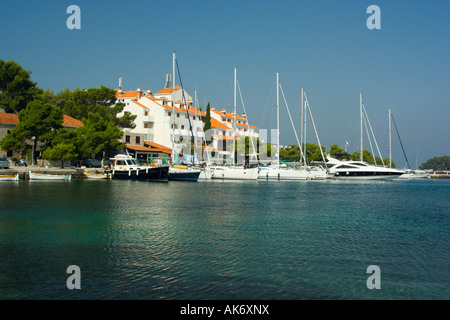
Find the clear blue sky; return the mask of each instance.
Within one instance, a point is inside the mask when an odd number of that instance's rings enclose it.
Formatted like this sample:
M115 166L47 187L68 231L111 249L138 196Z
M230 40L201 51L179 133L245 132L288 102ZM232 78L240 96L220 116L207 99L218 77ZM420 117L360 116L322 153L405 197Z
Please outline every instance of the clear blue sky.
M201 106L208 102L215 108L231 108L233 104L233 67L238 66L238 78L250 123L268 130L275 127L274 96L275 73L279 72L284 92L299 134L300 114L300 91L303 86L308 96L321 141L326 148L335 143L343 147L348 140L350 153L359 148L359 95L360 89L383 157L388 157L388 108L392 109L410 164L415 165L417 152L421 163L432 156L449 155L450 85L450 0L418 1L347 0L343 1L257 0L113 1L2 1L0 9L0 59L16 61L32 73L32 78L42 88L57 92L65 88L118 87L118 78L122 74L124 89L133 90L139 87L156 91L162 88L165 74L172 72L172 51L176 51L184 87L193 95L196 87ZM283 102L281 108L281 144L297 143ZM81 8L81 30L70 30L66 28L67 7L73 4ZM381 30L369 30L366 26L368 5L377 4L381 10ZM401 168L406 164L398 141L394 135L393 158ZM312 126L308 123L308 141L316 142ZM240 103L237 112L243 112ZM370 148L366 138L365 147Z

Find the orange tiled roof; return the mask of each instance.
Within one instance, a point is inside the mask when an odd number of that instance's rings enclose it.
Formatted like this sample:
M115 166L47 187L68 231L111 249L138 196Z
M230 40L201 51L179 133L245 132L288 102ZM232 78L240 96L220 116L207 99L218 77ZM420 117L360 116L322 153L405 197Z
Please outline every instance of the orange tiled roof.
M131 146L127 145L126 148L131 150L138 151L144 151L148 152L152 151L152 150L146 147L140 146Z
M153 148L163 150L168 152L169 153L171 152L171 148L165 146L154 142L145 141L144 144Z
M143 108L148 109L149 109L149 108L140 103L136 101L131 101L134 103Z
M173 92L173 88L166 88L156 93L157 94L168 94ZM178 86L175 86L175 91L179 90L180 89L182 88Z
M0 123L7 124L17 125L19 122L18 116L16 114L6 113L0 113ZM84 126L84 124L80 121L76 119L66 115L63 115L63 124L61 124L65 127L72 127L74 128Z
M0 113L0 123L2 124L6 124L17 125L19 122L18 116L16 114L6 113Z
M147 96L144 98L146 98L160 106L168 110L171 110L176 109L174 110L178 112L182 112L186 113L187 111L186 109L182 109L178 107L174 107L166 105L162 105L162 104L158 102L163 100L161 99ZM191 114L195 114L203 116L207 115L206 114L194 108L190 107L189 108L188 112Z
M199 110L192 107L188 107L190 108L188 110L190 114L195 114L199 115L206 116L206 113L203 112Z
M80 127L85 125L80 121L76 119L66 115L63 115L63 124L61 124L65 127L73 127L75 128Z
M233 114L229 113L225 111L226 112L222 112L217 110L210 110L213 112L222 116L224 116L228 118L234 119L234 118ZM236 119L239 120L246 121L246 119L241 116L237 114L236 115Z
M214 128L229 130L231 129L231 128L219 121L212 117L210 118L211 122L211 127Z
M116 98L124 98L137 97L139 93L138 91L126 91L122 93L121 93L117 91L116 94Z
M166 109L173 110L173 107L166 105L162 105L162 104L156 101L160 101L162 99L153 98L155 97L150 97L146 96L145 98L146 98L152 101L158 105ZM184 112L186 111L177 107L175 107L175 111Z

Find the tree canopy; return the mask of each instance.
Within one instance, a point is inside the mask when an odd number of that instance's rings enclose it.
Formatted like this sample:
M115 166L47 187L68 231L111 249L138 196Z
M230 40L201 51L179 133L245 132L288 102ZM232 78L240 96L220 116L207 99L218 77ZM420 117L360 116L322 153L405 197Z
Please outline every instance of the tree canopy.
M29 144L33 136L36 142L41 142L43 150L50 144L52 139L60 128L62 127L63 119L63 115L60 109L55 106L40 100L34 100L28 104L26 108L18 113L19 123L5 137L0 143L3 150L7 150L24 151Z
M8 113L13 113L18 114L21 110L25 109L28 103L34 100L37 96L43 92L43 90L37 87L37 82L31 81L30 77L31 71L27 71L20 66L17 62L11 61L6 62L0 59L0 109L4 109Z
M421 164L419 167L420 169L425 170L429 169L437 171L438 170L450 170L450 156L441 156L439 157L434 157Z
M48 90L42 93L39 97L43 100L54 104L61 108L63 113L76 119L88 118L90 113L96 113L105 119L113 123L120 128L135 128L134 120L138 117L126 111L122 116L117 116L123 111L125 104L123 103L116 103L115 90L102 86L99 88L92 88L80 90L79 88L72 91L68 89L65 89L56 94Z
M65 89L56 94L50 90L44 91L37 87L37 83L30 80L31 71L26 71L17 63L13 61L4 62L0 58L0 109L4 109L5 112L18 114L19 122L0 142L1 148L6 151L15 151L26 155L30 150L32 145L39 146L44 158L50 160L69 160L79 157L92 157L101 153L115 151L125 147L120 141L122 135L122 128L134 128L135 115L123 111L125 103L117 103L115 90L105 87L73 90ZM85 125L74 130L63 128L63 114L82 121Z

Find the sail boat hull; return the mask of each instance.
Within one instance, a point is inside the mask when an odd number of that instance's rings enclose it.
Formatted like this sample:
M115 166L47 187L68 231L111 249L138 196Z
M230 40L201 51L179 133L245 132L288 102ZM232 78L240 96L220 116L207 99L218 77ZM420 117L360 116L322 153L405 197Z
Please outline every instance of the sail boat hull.
M215 179L236 180L258 180L258 168L252 168L236 167L230 166L232 167L211 167L211 179Z
M288 169L286 170L267 167L269 168L261 168L261 169L258 175L258 179L265 180L307 180L308 178L308 172L305 170Z

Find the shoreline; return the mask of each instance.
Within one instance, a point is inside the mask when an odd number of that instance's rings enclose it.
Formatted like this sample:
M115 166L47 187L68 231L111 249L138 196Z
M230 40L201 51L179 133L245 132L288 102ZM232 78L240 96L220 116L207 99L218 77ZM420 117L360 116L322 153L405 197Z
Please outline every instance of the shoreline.
M72 179L87 179L85 174L85 172L98 173L102 174L111 171L103 168L87 168L81 167L77 168L71 167L68 168L54 167L26 166L28 167L15 167L7 169L0 169L0 176L5 175L15 175L19 174L19 180L29 180L29 173L30 171L38 173L47 174L65 175L72 174ZM447 172L432 172L426 179L432 179L436 180L443 179L450 179L450 174Z

